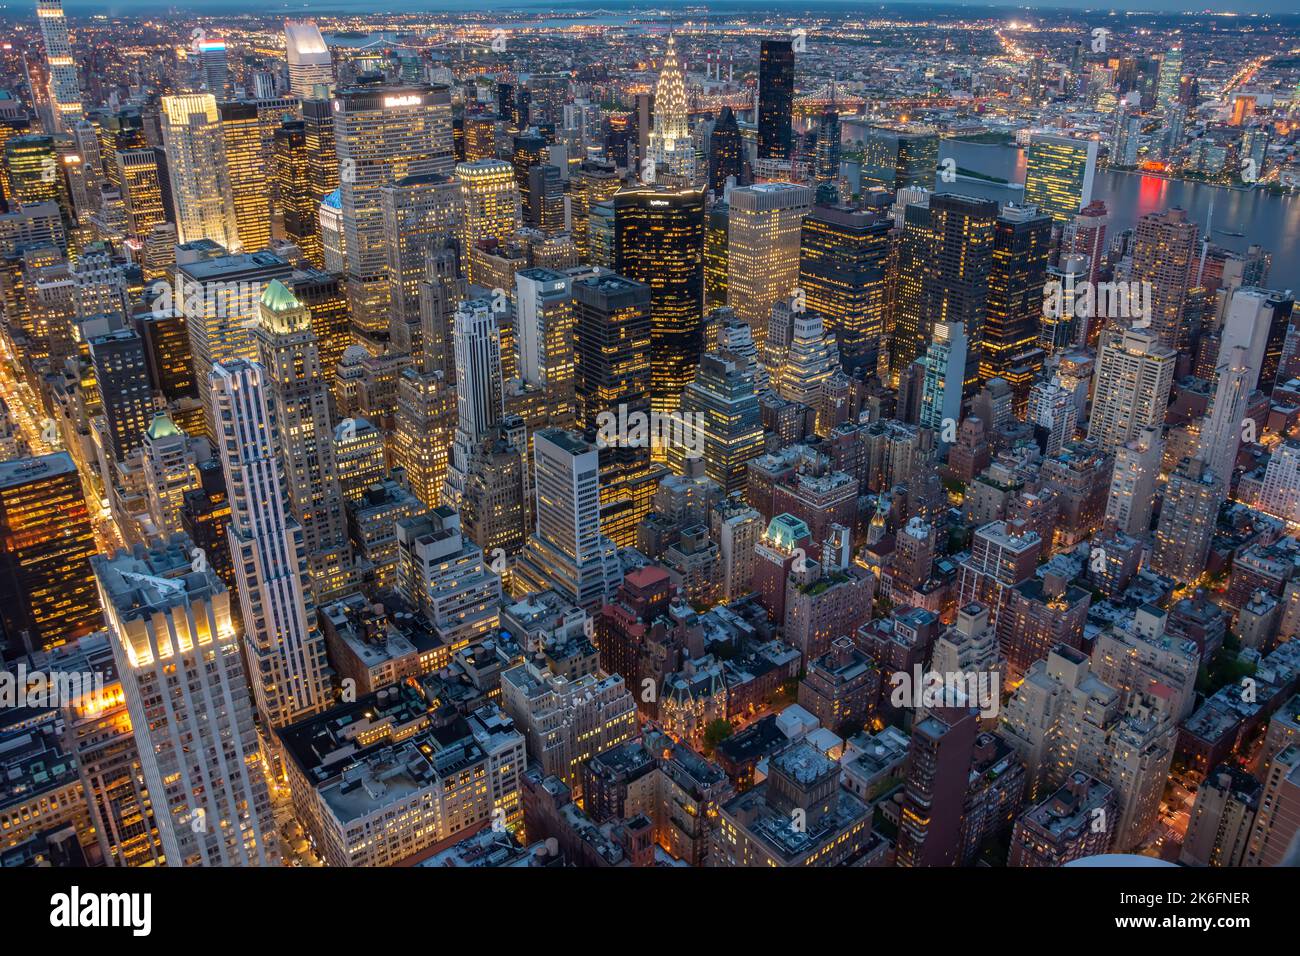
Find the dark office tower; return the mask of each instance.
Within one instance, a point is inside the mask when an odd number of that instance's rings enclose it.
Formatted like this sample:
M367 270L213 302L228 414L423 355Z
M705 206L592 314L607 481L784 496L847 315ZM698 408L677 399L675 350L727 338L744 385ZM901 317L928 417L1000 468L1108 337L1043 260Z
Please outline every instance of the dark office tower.
M615 195L615 272L651 286L651 403L654 410L667 413L676 409L683 389L693 380L702 346L703 322L703 273L705 218L704 189L648 187L625 190Z
M232 558L227 540L227 529L231 516L231 507L227 493L223 467L218 457L212 457L196 466L199 484L198 488L186 492L180 518L183 531L203 552L209 564L230 589L237 589L237 584ZM240 614L239 601L231 602L231 614Z
M1029 207L1007 206L995 222L992 261L988 284L988 297L979 373L983 382L995 376L1004 378L1012 387L1018 405L1023 407L1043 361L1043 353L1037 346L1053 219Z
M922 314L925 323L921 330L921 341L929 343L934 324L942 322L962 322L970 346L967 356L965 390L968 395L977 390L982 349L983 329L987 311L988 285L991 272L994 234L999 205L996 201L946 194L930 196L929 227L930 256L922 281Z
M609 114L605 139L605 149L607 157L618 166L625 169L629 167L629 146L635 131L632 113L614 112Z
M716 196L722 196L728 176L734 177L737 185L743 185L743 147L738 125L733 112L729 106L724 106L710 136L709 177L709 186Z
M580 263L590 264L590 239L588 227L590 209L596 204L611 199L623 184L614 163L585 159L571 175L570 186L572 234Z
M297 245L307 259L316 267L324 267L323 248L319 231L319 200L314 194L309 177L310 158L308 152L304 120L286 119L273 135L273 166L275 189L282 214L284 235L287 240Z
M681 406L684 414L702 416L704 470L707 476L717 482L727 495L740 495L745 491L749 462L764 453L764 432L759 401L755 393L753 366L746 357L727 351L702 355L696 378L683 393ZM678 443L669 449L669 468L676 474L688 475L690 451Z
M520 86L516 95L510 117L513 127L521 130L526 128L530 121L530 113L531 93L527 87Z
M579 280L572 285L575 326L576 373L575 384L579 421L585 433L594 440L598 415L606 410L618 416L621 405L630 413L650 411L651 366L651 288L613 273ZM648 513L659 470L651 464L650 448L610 446L598 448L602 531L616 542L635 540L635 525Z
M514 136L511 161L514 169L516 183L522 196L526 196L529 185L529 172L532 167L546 163L548 158L545 139L534 129ZM531 221L527 207L524 211L526 222Z
M564 191L559 168L552 165L533 165L528 172L527 202L528 224L550 235L564 231Z
M874 127L866 133L862 150L861 182L864 190L870 186L880 186L891 191L914 186L933 187L938 160L938 138L936 134L907 132Z
M514 110L514 84L499 82L497 86L497 111L504 120L511 120Z
M145 431L152 420L154 412L149 374L143 341L135 329L121 329L90 338L88 345L100 400L108 427L108 436L113 456L119 461L124 461L129 453L140 446Z
M96 543L79 475L70 454L58 453L0 463L0 614L9 656L36 651L78 639L104 626L90 559L96 552Z
M303 125L307 163L307 178L310 194L317 204L339 186L339 167L335 144L333 112L330 99L307 99L302 102Z
M136 330L142 340L151 383L167 402L198 397L185 317L177 311L144 313L134 318Z
M139 109L127 108L104 116L98 128L101 156L109 156L118 151L147 148L150 144L145 134L143 117ZM115 185L119 185L113 180L111 170L108 174L109 181Z
M0 207L11 211L16 204L7 162L5 162L6 144L12 139L29 134L31 127L30 119L24 117L8 117L0 118Z
M352 344L346 287L340 274L326 272L322 270L311 269L293 272L290 283L294 296L308 309L312 332L316 335L321 365L330 381L344 351Z
M649 136L654 127L655 96L653 92L637 93L635 98L636 118L637 152L638 162L643 162L649 154Z
M840 169L841 145L841 126L838 112L831 108L822 113L819 119L816 142L815 161L815 178L817 186L816 200L820 203L834 204L839 201L838 181Z
M155 156L165 221L175 223L177 219L176 206L169 166L165 149L159 145L152 148Z
M68 204L54 138L42 135L24 135L11 138L5 144L4 161L8 171L12 197L20 205L33 205L45 202L58 202L62 207Z
M978 723L975 713L956 708L936 708L913 727L898 833L897 865L912 867L958 865L963 814L968 789Z
M466 152L465 119L464 115L457 115L452 119L453 155L457 162L465 161Z
M901 381L916 360L924 355L928 342L929 325L923 310L923 290L930 263L930 210L928 202L910 203L904 208L903 227L897 241L891 281L893 285L893 310L889 357L891 374L896 381Z
M790 159L792 144L792 118L794 94L794 55L792 42L788 40L763 40L761 44L759 72L758 143L758 159Z
M1279 382L1283 356L1286 350L1286 343L1291 334L1295 303L1294 296L1283 293L1270 292L1265 300L1267 309L1271 315L1267 322L1268 333L1266 338L1263 357L1257 381L1258 389L1270 396Z
M805 292L807 309L820 313L837 340L842 364L849 369L863 367L869 375L877 370L883 332L886 303L886 276L892 219L848 207L818 205L802 221L799 287Z
M729 205L718 201L709 210L706 221L704 278L706 307L710 309L724 306L727 301L729 266Z

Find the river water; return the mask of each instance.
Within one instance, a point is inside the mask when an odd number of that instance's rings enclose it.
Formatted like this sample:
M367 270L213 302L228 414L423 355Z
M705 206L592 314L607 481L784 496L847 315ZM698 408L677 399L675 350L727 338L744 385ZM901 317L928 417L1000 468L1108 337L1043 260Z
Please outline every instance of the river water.
M1181 206L1204 231L1212 202L1213 212L1211 242L1236 251L1244 251L1252 243L1259 244L1274 256L1267 284L1270 288L1300 290L1300 195L1276 196L1259 189L1242 190L1202 183L1170 180L1128 172L1099 169L1094 182L1093 198L1105 201L1110 214L1108 236L1130 227L1144 214ZM1219 229L1244 233L1243 237L1225 236Z

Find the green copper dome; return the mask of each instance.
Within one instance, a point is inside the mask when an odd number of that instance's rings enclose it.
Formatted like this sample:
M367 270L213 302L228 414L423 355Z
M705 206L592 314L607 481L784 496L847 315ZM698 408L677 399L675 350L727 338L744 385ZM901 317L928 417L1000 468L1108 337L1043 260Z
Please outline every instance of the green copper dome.
M769 524L765 538L774 545L783 550L790 550L798 546L799 542L806 539L810 536L810 530L804 521L788 513L782 513L774 517Z
M166 413L159 413L153 420L147 430L148 437L153 440L176 436L182 434L180 430Z
M261 304L268 309L278 312L301 308L301 303L289 288L278 279L273 279L266 287L261 298Z

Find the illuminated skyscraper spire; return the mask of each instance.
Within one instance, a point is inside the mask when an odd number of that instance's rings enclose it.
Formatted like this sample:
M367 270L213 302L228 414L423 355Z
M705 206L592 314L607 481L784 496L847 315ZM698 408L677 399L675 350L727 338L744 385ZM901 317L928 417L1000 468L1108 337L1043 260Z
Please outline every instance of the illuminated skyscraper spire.
M690 135L685 80L677 55L674 37L670 36L662 68L657 83L654 103L655 109L655 129L650 133L649 156L657 167L666 167L671 175L683 177L686 185L693 181L695 162L694 145Z
M656 122L655 132L665 139L680 139L689 137L687 117L688 110L684 78L675 47L675 37L670 35L663 65L657 82L655 102Z

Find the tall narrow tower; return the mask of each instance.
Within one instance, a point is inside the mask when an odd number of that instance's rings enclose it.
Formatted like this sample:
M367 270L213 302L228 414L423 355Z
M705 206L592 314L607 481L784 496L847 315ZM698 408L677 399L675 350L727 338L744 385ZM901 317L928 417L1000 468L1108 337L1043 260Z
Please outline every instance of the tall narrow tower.
M214 365L209 378L218 424L216 431L232 510L228 535L245 622L247 658L258 712L269 726L278 727L324 710L329 702L325 642L316 622L316 604L310 586L303 529L290 510L279 453L283 440L270 384L263 366L243 358Z
M52 117L57 131L70 131L74 123L82 118L83 114L76 63L73 57L62 0L37 0L36 9L46 50L46 60L49 86L48 90Z
M320 360L318 344L308 310L280 280L269 282L259 302L260 321L254 332L260 364L263 368L281 436L279 449L290 507L302 529L314 592L321 603L346 590L348 570L351 564L343 499L338 479L329 409L329 391Z

